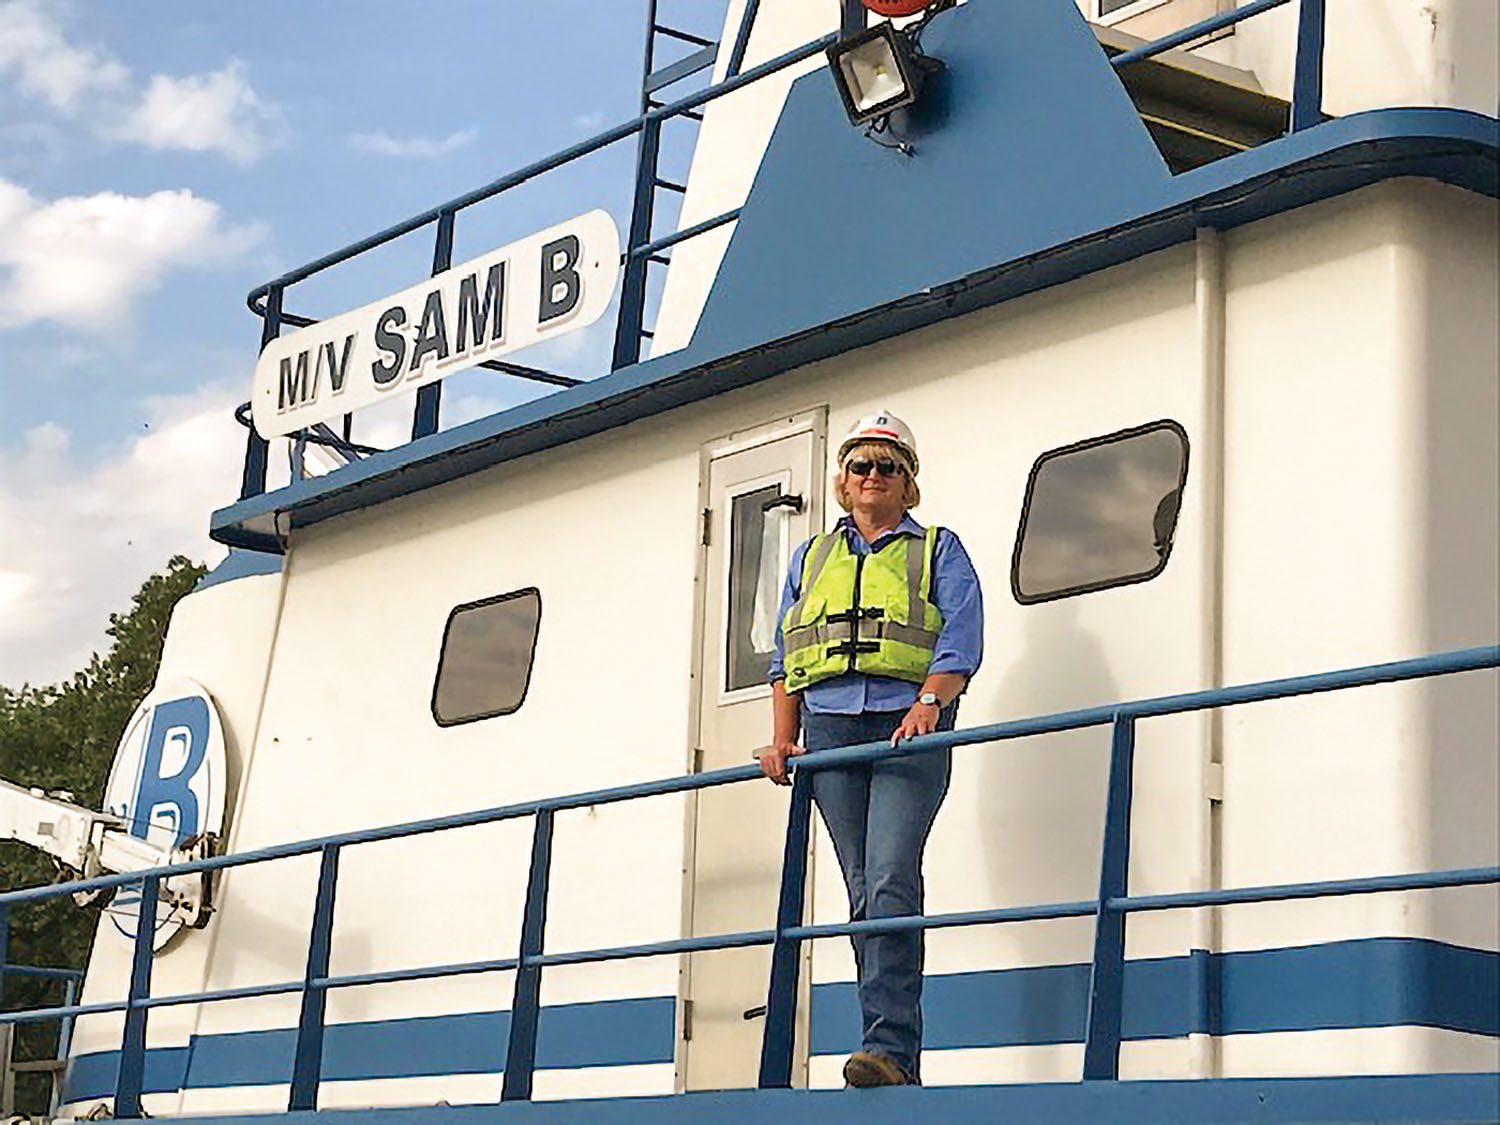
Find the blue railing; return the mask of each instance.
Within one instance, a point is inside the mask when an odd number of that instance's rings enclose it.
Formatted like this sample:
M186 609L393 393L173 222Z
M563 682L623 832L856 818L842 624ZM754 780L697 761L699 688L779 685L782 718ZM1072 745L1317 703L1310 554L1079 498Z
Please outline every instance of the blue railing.
M761 1087L787 1087L791 1081L799 947L803 941L836 936L1076 917L1096 919L1082 1076L1086 1080L1117 1080L1122 1020L1126 919L1135 912L1483 884L1500 882L1500 866L1131 897L1127 881L1136 723L1148 718L1433 676L1500 667L1500 644L1391 663L1122 703L923 736L898 748L876 743L811 753L795 759L781 885L773 928L610 948L546 953L544 941L554 817L561 811L744 782L765 784L754 764L335 835L125 875L113 875L0 894L0 914L25 901L139 883L142 895L127 998L5 1014L0 1021L52 1019L105 1012L126 1013L114 1111L116 1117L140 1117L148 1014L153 1008L300 992L301 1000L288 1109L317 1108L328 991L337 988L501 971L516 971L508 1043L496 1069L503 1069L502 1100L529 1099L535 1063L541 974L545 967L753 946L773 947L759 1078ZM1108 725L1113 731L1098 893L1093 899L819 925L803 924L811 775L816 771L884 758ZM519 951L512 957L338 976L329 973L339 858L346 847L525 817L535 818ZM176 876L310 854L321 856L306 970L301 980L166 996L151 996L152 936L161 882Z
M639 150L630 226L621 263L625 265L612 366L617 369L638 360L646 296L646 265L664 250L738 219L739 207L660 238L650 239L651 195L657 182L656 156L663 124L671 118L695 114L699 107L826 50L840 38L840 31L827 34L744 72L739 72L758 0L748 0L736 37L726 79L665 105L646 100L642 113L594 136L296 268L252 290L246 299L252 311L262 317L262 350L279 335L283 326L305 327L318 321L284 310L285 292L291 285L426 226L436 224L432 274L451 268L455 220L458 212L615 143L639 134ZM1325 0L1299 0L1290 127L1295 132L1322 121ZM1293 0L1256 0L1249 4L1199 22L1136 49L1113 56L1109 61L1119 69L1229 28ZM265 491L268 444L255 430L243 405L236 414L249 428L240 495L241 500ZM412 439L437 432L440 383L420 387L414 411ZM500 360L488 360L477 366L559 386L574 386L579 380ZM364 448L352 445L347 417L342 435L304 435L302 440L360 453ZM855 5L845 0L841 24L848 25Z

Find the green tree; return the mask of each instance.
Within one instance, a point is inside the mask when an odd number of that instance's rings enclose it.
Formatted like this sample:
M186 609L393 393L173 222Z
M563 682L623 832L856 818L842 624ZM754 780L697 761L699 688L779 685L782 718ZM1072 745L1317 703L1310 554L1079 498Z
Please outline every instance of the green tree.
M175 555L164 570L146 579L124 614L111 614L106 632L111 639L108 655L93 654L88 665L69 680L45 687L0 688L0 776L17 784L74 794L75 802L99 809L116 744L135 707L154 684L169 617L175 605L206 572L206 567ZM81 910L64 896L14 910L10 916L8 964L84 969L90 951L98 912ZM52 882L57 874L49 858L14 842L0 842L0 888L13 889ZM56 983L8 973L0 1003L12 1010L59 1004L63 989ZM16 1058L52 1057L55 1051L56 1025L35 1023L18 1026ZM17 1107L20 1112L45 1113L48 1089L42 1076L23 1076L17 1087Z

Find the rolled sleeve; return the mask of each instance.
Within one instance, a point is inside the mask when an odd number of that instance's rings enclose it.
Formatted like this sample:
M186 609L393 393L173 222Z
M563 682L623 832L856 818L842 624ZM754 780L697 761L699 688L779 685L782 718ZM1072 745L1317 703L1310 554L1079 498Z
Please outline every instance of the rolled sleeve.
M929 671L935 673L957 672L972 676L979 668L983 655L983 604L978 575L967 552L956 534L944 527L934 551L931 597L943 616L944 624L937 640Z

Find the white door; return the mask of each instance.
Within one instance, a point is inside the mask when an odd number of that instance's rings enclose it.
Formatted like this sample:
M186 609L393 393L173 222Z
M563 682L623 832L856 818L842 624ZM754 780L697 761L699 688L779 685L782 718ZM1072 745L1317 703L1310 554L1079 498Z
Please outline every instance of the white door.
M820 525L825 416L821 411L706 450L703 579L695 768L706 771L748 763L771 737L770 690L766 682L781 587L790 552ZM719 787L697 793L688 858L688 932L692 937L773 927L775 920L789 790L764 782ZM761 947L693 953L684 969L681 1074L685 1089L719 1089L754 1086L757 1081L770 948ZM805 1085L808 966L804 949L794 1083Z

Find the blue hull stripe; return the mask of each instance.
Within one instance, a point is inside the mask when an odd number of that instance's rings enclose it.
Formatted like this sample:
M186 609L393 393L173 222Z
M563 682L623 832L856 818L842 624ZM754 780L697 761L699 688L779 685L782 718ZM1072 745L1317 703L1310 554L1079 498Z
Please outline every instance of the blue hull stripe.
M1218 1035L1416 1025L1500 1037L1500 953L1411 938L1382 938L1252 952L1133 961L1127 965L1124 1032L1129 1039L1172 1038L1200 1032ZM1077 964L930 976L925 991L925 1045L928 1050L1077 1043L1083 1039L1089 966ZM330 1025L326 1032L323 1079L350 1080L500 1072L508 1029L508 1012L484 1012ZM659 997L544 1007L540 1026L537 1065L542 1068L671 1063L674 1049L674 999ZM154 1048L147 1055L145 1093L289 1082L295 1033L291 1028L193 1037L190 1047ZM858 1010L853 983L832 983L813 988L811 1050L816 1054L844 1053L857 1047ZM110 1097L120 1054L111 1050L75 1058L66 1092L68 1101Z

